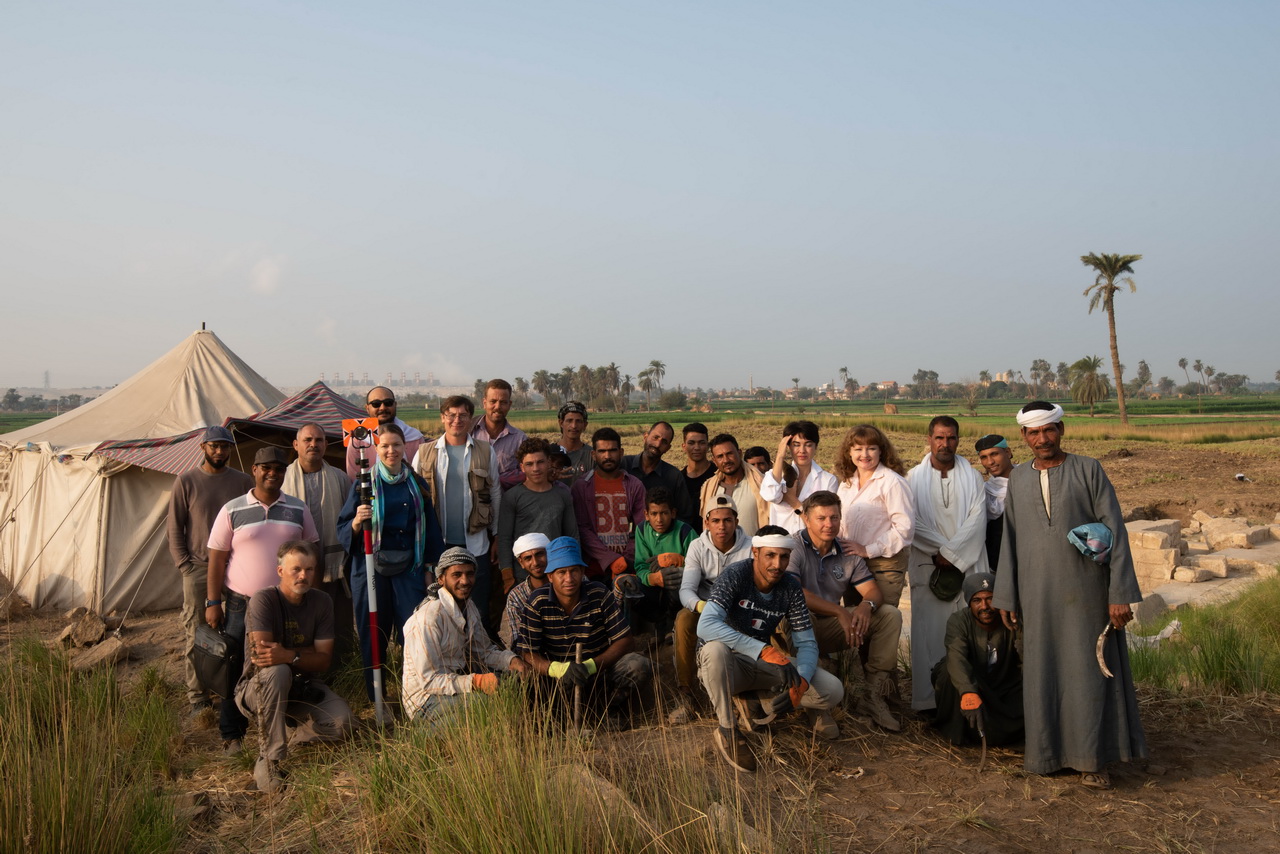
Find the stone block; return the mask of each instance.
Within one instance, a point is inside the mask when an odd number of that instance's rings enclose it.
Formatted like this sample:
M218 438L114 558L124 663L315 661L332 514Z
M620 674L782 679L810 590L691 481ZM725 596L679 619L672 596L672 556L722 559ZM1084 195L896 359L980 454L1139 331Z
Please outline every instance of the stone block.
M1205 569L1188 567L1181 567L1174 572L1174 580L1179 582L1190 583L1207 581L1215 577L1212 573Z
M1127 530L1131 546L1136 547L1156 549L1168 548L1176 544L1181 535L1181 524L1176 520L1165 519L1161 520L1138 520L1126 523Z
M1202 510L1197 510L1192 515L1192 520L1203 524L1209 522L1214 521L1214 517ZM1280 521L1280 514L1278 514L1278 521Z
M1171 569L1179 565L1181 555L1178 548L1162 548L1158 549L1141 548L1130 550L1135 564L1139 563L1164 566Z
M1225 578L1229 576L1229 568L1227 558L1210 554L1195 557L1193 564L1191 557L1184 558L1184 565L1192 566L1209 571L1216 577Z
M1134 609L1134 620L1140 624L1151 623L1158 619L1168 610L1168 606L1163 597L1156 593L1152 593L1144 598Z
M113 637L75 656L72 662L73 668L78 671L87 671L103 665L116 663L128 657L128 647L121 639Z
M73 625L70 639L73 645L77 647L89 646L100 642L106 634L106 627L104 621L95 613L89 612Z
M1187 542L1186 548L1183 552L1184 556L1193 556L1206 555L1210 553L1209 548L1201 542Z
M1270 526L1257 526L1248 528L1246 535L1247 540L1250 546L1257 546L1265 543L1273 539Z
M1246 521L1238 519L1216 519L1203 525L1203 531L1207 545L1214 551L1218 551L1228 548L1246 548L1250 547L1247 541L1248 526Z
M88 613L88 609L84 607L77 607L67 611L64 615L64 618L72 621L81 619L83 617Z
M1278 525L1280 525L1280 512L1278 512L1275 516L1273 522Z
M1201 527L1201 522L1192 518L1188 523L1187 527L1183 528L1182 532L1184 536L1200 533Z
M1270 526L1271 539L1275 540L1280 541L1280 524L1274 524Z
M1170 567L1162 565L1156 565L1139 563L1135 562L1134 566L1135 574L1139 579L1147 579L1162 582L1171 580L1176 567Z

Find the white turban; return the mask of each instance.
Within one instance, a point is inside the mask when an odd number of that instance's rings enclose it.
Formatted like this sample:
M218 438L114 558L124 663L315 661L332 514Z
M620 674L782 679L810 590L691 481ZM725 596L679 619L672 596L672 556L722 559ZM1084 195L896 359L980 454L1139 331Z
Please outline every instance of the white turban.
M548 549L550 545L550 539L543 534L535 532L521 536L514 542L512 550L514 555L518 557L528 551L539 549Z
M775 534L768 535L757 535L752 537L752 546L755 548L772 548L792 550L798 547L794 537Z
M1024 428L1035 428L1059 422L1063 419L1064 411L1060 405L1054 404L1051 410L1036 409L1032 410L1021 409L1017 414L1016 418L1019 425Z

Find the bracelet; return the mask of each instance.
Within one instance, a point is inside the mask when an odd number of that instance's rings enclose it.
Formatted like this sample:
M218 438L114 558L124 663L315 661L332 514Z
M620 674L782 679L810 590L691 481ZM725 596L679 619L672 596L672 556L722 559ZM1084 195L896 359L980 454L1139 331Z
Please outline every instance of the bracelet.
M205 599L205 608L213 607L222 605L222 599Z

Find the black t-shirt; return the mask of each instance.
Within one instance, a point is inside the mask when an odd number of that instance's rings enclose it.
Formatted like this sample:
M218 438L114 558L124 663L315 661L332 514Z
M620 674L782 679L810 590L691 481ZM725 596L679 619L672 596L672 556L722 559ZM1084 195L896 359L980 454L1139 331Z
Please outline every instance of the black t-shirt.
M689 497L697 518L690 523L696 532L701 533L703 529L703 523L700 505L700 495L703 484L713 476L717 470L716 465L709 465L701 475L691 477L688 473L687 468L681 470Z
M784 572L781 580L767 594L756 587L754 577L754 560L749 558L727 566L715 581L708 600L724 609L726 624L743 634L768 644L782 618L787 618L793 633L811 630L812 624L809 610L806 605L802 586L796 576Z
M293 605L280 592L278 587L268 587L252 596L246 613L245 650L245 672L251 668L251 632L270 632L273 640L289 650L312 646L318 640L333 640L335 636L335 624L331 597L322 591L313 589L307 591L301 604Z

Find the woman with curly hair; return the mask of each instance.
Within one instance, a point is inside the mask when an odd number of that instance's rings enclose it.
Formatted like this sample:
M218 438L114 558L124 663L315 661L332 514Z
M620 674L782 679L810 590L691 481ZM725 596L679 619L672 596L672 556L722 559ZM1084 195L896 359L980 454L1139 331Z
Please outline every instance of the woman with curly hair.
M866 559L886 603L897 606L904 586L914 528L914 506L912 494L904 476L904 467L891 442L878 428L867 423L851 428L841 442L834 469L840 482L837 490L842 506L841 542L845 549Z

